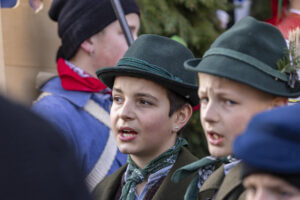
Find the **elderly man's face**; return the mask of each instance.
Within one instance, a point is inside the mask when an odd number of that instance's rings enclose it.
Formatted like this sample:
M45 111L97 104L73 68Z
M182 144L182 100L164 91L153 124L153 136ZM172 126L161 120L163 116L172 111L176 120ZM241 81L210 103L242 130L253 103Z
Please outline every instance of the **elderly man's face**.
M245 178L243 182L244 185L246 189L246 200L300 200L300 190L294 186L288 183L282 179L278 177L267 174L254 174Z

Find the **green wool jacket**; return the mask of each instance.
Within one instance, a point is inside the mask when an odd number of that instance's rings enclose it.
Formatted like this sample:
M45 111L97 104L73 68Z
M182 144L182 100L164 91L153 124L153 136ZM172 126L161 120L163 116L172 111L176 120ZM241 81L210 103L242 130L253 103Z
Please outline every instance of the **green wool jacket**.
M171 177L174 172L179 168L188 164L194 162L198 160L198 158L191 154L186 148L182 147L175 163L166 177L161 184L159 188L153 197L153 200L183 200L185 192L188 186L195 174L193 174L184 180L176 184L171 181ZM111 175L107 177L102 181L98 184L93 192L94 200L113 200L117 192L119 185L120 187L122 177L126 170L127 164L121 167L121 168Z
M204 183L200 189L198 196L198 200L212 200L210 199L219 200L244 200L245 198L245 192L240 175L242 167L241 168L241 163L238 163L237 165L232 168L226 176L225 177L224 170L224 165L220 166L217 170L214 171Z

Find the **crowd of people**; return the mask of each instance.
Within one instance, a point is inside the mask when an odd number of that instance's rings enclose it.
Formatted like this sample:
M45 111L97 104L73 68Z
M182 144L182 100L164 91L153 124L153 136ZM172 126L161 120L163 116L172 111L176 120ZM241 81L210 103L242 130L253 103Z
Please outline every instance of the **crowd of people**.
M288 105L289 99L300 97L300 82L298 77L299 59L297 42L300 38L300 32L295 34L295 41L286 41L286 35L277 27L249 16L243 18L219 36L201 58L195 58L188 47L171 38L153 34L138 35L140 24L140 11L135 0L120 0L131 33L135 41L128 47L122 28L119 23L109 0L53 0L49 12L49 17L57 23L61 45L57 52L57 68L58 76L50 76L41 81L41 93L30 110L15 104L1 97L0 102L3 134L0 134L2 160L1 171L1 199L26 199L30 200L51 199L139 200L162 199L195 200L199 199L232 200L271 200L278 199L293 200L300 199L300 162L298 158L300 151L300 121L297 117L300 110L300 104ZM200 105L200 118L199 125L203 128L210 155L202 158L195 157L188 149L188 142L181 137L182 129L188 124L193 112L193 107Z

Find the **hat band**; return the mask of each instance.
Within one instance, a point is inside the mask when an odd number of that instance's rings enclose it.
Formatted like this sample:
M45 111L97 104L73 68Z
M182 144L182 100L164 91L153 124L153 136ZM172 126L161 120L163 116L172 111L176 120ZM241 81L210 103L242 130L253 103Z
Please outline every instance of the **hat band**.
M222 55L233 58L240 61L248 64L253 66L262 71L283 81L287 82L288 80L288 76L287 78L286 74L279 72L281 71L276 70L262 62L255 58L246 54L233 50L225 48L211 48L204 54L203 58L208 56L215 55Z
M157 74L166 76L166 77L170 78L179 82L183 82L179 77L175 76L164 69L155 65L151 64L147 62L136 58L128 57L122 57L124 58L120 59L116 66L128 66L136 68L146 72L149 72Z

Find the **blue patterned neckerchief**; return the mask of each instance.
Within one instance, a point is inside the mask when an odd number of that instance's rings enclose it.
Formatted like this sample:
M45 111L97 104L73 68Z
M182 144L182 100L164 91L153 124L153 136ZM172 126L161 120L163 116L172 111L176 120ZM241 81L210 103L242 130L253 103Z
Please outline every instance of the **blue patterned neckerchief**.
M134 200L135 198L135 193L136 185L137 185L145 180L149 175L154 173L166 167L174 164L176 160L179 153L181 147L187 144L186 140L182 138L178 138L176 141L175 145L173 146L165 152L160 155L149 163L146 167L142 169L137 166L131 158L129 155L128 160L128 165L129 175L122 189L120 200Z

